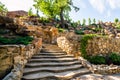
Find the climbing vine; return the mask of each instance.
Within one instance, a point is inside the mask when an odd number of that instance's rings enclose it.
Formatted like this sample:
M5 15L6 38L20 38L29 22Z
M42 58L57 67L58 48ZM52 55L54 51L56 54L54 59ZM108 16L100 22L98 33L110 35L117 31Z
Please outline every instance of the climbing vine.
M86 34L88 35L83 35L83 37L80 44L81 48L80 50L81 52L82 57L87 58L87 53L86 49L88 42L88 40L93 38L94 37L98 35L94 34Z

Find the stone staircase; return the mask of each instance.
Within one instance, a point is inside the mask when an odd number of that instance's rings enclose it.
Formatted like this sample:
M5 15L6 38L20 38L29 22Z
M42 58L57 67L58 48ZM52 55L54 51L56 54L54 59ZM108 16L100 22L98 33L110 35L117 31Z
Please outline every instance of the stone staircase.
M69 55L68 55L55 45L44 44L42 49L40 53L35 55L29 60L24 69L22 80L70 80L78 76L84 75L87 74L91 74L91 72L86 68L81 65L80 61L77 61L79 60L73 57L75 56Z

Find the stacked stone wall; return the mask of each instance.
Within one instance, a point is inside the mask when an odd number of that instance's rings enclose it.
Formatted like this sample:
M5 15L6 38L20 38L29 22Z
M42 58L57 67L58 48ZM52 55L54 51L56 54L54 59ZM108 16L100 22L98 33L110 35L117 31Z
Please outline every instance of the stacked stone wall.
M37 54L39 52L40 52L42 45L42 40L40 37L39 39L35 39L31 44L27 45L0 45L0 79L1 79L5 76L7 72L11 72L2 80L18 80L20 79L22 75L22 71L24 67L24 66L27 62L28 59L32 57L32 55Z

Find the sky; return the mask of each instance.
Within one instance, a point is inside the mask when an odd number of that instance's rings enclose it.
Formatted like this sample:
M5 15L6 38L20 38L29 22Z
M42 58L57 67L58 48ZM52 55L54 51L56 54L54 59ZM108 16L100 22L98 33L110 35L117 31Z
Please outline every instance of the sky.
M104 22L109 21L107 22L111 21L113 22L115 18L116 18L120 19L120 0L73 0L75 6L79 7L81 9L77 12L76 13L73 9L70 13L70 17L75 21L79 21L78 20L82 21L85 17L86 20L88 20L88 18L99 20L106 21ZM33 0L0 0L8 9L9 11L22 10L28 11L31 7L33 10L34 13L35 11L34 7L32 7L33 3L34 3ZM41 12L40 15L42 15Z

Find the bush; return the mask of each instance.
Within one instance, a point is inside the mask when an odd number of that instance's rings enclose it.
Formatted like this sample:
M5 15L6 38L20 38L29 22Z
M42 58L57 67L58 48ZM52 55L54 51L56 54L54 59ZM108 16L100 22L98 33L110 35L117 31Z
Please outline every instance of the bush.
M29 36L24 36L26 37L18 37L10 39L9 37L9 39L4 37L0 37L0 43L5 44L21 44L28 45L33 39L33 38Z
M84 32L81 30L75 30L75 33L80 35L84 35Z
M92 56L88 58L89 61L94 64L105 64L106 62L106 61L105 57L101 56L97 56L99 55L95 56Z
M45 23L49 23L51 21L49 19L44 17L40 17L39 21L40 19L40 22Z
M109 55L109 59L113 64L117 64L120 65L120 55L119 55L116 53L112 53Z
M60 32L64 32L66 30L62 28L58 28L59 33Z

